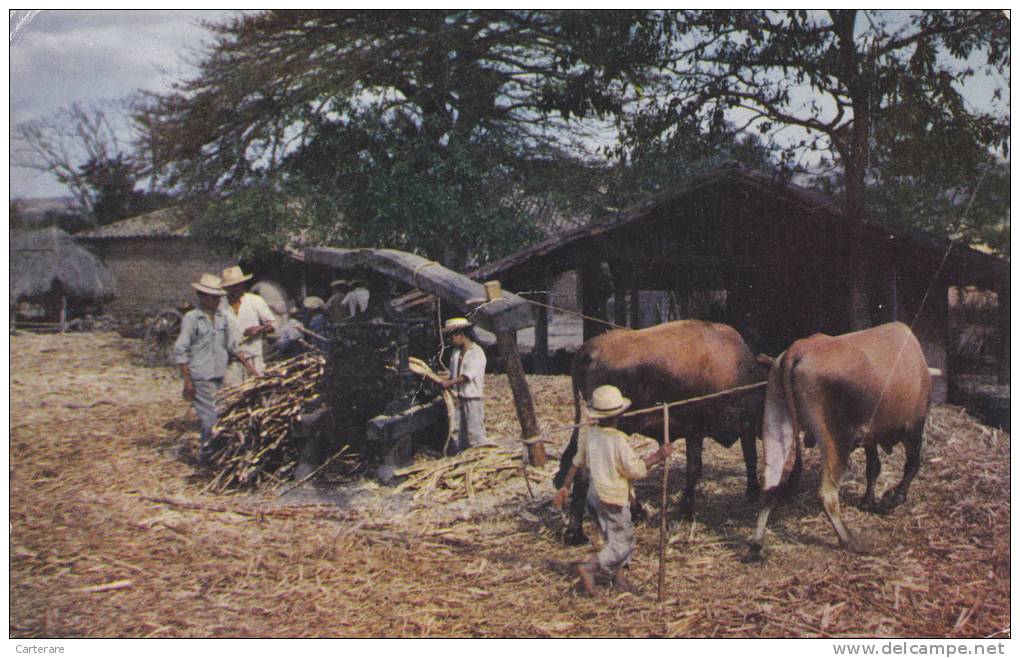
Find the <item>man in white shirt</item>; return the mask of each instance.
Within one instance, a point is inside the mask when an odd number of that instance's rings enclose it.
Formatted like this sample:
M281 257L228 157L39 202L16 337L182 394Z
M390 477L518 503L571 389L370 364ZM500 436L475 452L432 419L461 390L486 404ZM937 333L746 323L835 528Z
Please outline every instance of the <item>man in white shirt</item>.
M245 355L252 364L257 373L261 374L265 368L263 353L263 335L274 332L276 319L263 297L247 292L245 283L252 278L250 274L246 276L238 265L222 270L222 287L226 292L226 297L221 303L220 307L227 319L233 340L238 344L237 351ZM237 386L252 375L238 360L233 360L228 364L224 380L224 386Z
M453 388L457 396L454 418L454 433L455 440L447 451L449 455L455 454L472 445L478 445L485 441L484 416L484 376L487 360L484 351L474 339L471 330L473 324L465 318L453 318L444 323L443 334L448 335L454 348L450 363L450 377L442 381L441 386L445 389Z

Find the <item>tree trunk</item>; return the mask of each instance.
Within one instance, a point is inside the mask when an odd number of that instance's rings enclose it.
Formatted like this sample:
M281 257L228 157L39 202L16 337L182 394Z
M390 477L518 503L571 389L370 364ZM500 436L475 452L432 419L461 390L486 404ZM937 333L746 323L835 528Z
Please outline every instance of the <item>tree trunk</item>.
M831 12L839 44L840 76L850 95L853 112L853 121L850 125L849 141L838 139L835 144L843 162L846 199L847 224L845 233L846 245L846 267L848 279L848 312L850 328L855 331L871 326L866 257L862 228L865 205L865 179L870 147L869 141L871 112L871 85L865 73L855 39L856 9Z

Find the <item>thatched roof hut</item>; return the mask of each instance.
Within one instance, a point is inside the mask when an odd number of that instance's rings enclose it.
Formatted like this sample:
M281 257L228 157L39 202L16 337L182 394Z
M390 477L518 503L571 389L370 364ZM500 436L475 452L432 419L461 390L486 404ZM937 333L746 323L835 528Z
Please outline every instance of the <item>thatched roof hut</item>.
M14 308L19 301L43 298L56 293L71 300L82 302L104 302L116 296L116 281L114 276L99 259L77 243L69 234L54 228L11 235L10 244L10 309Z

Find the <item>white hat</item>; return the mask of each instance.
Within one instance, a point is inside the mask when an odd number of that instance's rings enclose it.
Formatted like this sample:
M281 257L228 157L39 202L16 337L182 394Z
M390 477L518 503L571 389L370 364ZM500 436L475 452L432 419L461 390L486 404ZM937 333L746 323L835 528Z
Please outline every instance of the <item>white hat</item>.
M202 293L218 296L223 296L227 293L222 289L222 283L220 278L212 274L204 273L201 277L199 281L191 284L194 289Z
M455 317L457 318L452 318L446 321L442 331L445 334L451 333L460 330L465 330L474 326L468 319L461 317Z
M595 389L588 406L588 416L594 418L605 418L614 416L624 413L631 405L631 400L623 396L617 387L610 385L604 385Z
M317 296L308 296L303 301L303 308L311 310L322 308L324 304L323 300Z
M252 274L245 275L239 266L233 266L227 268L222 271L222 288L230 287L244 282L252 278Z

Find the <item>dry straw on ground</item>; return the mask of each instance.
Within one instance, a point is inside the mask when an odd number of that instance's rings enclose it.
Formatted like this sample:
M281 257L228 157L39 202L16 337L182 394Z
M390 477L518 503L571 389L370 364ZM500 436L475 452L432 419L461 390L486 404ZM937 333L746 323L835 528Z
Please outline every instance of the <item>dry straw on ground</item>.
M655 504L648 504L654 523L640 527L632 577L650 592L646 599L605 589L593 600L576 595L569 565L589 550L560 544L561 515L549 506L552 485L512 476L490 489L449 501L453 490L436 487L420 497L365 482L299 490L277 501L269 495L204 494L207 483L178 454L193 425L172 372L135 366L128 356L133 343L111 335L15 336L11 338L10 627L11 636L290 636L699 636L923 636L979 637L1009 634L1009 436L980 425L959 409L942 406L931 411L924 463L906 504L888 516L867 515L852 506L862 490L863 456L856 454L843 494L846 521L873 544L872 555L840 552L815 495L818 479L817 451L808 450L804 489L794 502L776 510L767 539L767 563L758 567L739 562L754 523L755 506L743 500L743 469L738 451L708 443L696 517L671 522L664 604L654 602L657 530ZM503 377L490 377L487 430L510 452L520 449L509 387ZM529 377L542 425L569 425L572 412L566 377ZM884 462L880 489L896 483L902 470L902 451ZM683 479L683 450L671 461L670 488L675 498ZM638 489L645 501L656 501L660 479L653 473ZM569 436L562 435L548 449L556 454Z

